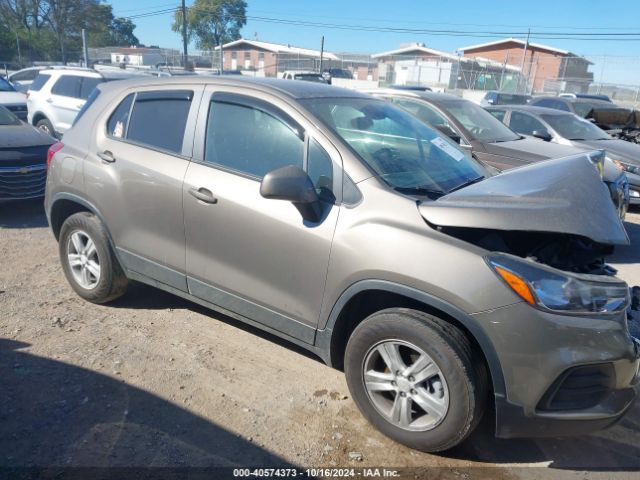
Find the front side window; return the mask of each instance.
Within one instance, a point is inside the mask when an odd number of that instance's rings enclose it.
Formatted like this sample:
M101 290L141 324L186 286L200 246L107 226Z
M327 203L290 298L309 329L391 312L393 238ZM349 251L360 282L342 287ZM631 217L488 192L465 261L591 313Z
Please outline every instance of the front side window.
M593 109L598 107L600 105L593 104L586 102L575 102L574 105L575 113L583 118L587 116Z
M442 103L441 107L457 120L467 130L469 136L479 141L489 143L511 141L520 139L520 137L483 108L469 101L458 100L447 101Z
M181 153L182 149L185 130L193 96L193 92L184 90L156 91L141 92L127 96L120 104L112 114L107 123L107 134L115 138L126 139L130 141L173 153Z
M78 76L68 75L62 75L56 82L53 86L51 90L52 94L68 97L75 98L80 98L80 86L82 81L82 77Z
M526 114L520 112L512 111L510 119L510 125L511 129L519 133L526 135L532 135L534 131L542 132L547 130L541 122L530 115Z
M451 128L448 120L439 112L435 109L421 102L397 98L395 98L391 101L408 111L421 120L433 126L445 126Z
M304 141L299 132L275 116L265 111L251 106L213 100L209 107L204 161L255 177L261 178L268 172L287 165L296 165L302 168L304 157Z
M480 166L447 138L443 137L407 112L381 100L365 98L316 98L300 100L304 105L329 128L335 132L377 175L393 188L401 192L428 195L440 195L482 178L483 172Z
M542 115L542 117L561 137L576 141L583 140L603 140L612 138L607 133L589 121L580 118L574 115Z

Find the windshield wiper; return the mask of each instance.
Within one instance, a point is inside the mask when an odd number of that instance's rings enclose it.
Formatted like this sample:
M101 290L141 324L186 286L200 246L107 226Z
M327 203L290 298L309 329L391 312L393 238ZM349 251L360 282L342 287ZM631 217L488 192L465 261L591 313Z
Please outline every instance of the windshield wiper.
M395 189L400 192L412 195L423 195L427 196L432 195L442 196L449 192L444 191L432 189L427 186L403 187L396 186Z
M446 193L451 193L453 192L464 188L485 179L485 177L484 176L480 176L476 178L463 183L447 191L449 192Z

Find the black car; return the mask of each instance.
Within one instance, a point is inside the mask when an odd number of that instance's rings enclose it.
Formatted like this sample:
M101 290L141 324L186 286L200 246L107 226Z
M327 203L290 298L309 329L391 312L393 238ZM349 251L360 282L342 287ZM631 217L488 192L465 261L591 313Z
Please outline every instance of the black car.
M634 205L640 205L640 145L614 138L594 124L571 113L542 107L512 105L514 106L487 107L488 111L510 128L518 133L535 137L551 142L589 149L603 149L607 152L607 156L620 168L625 171L630 187L630 203Z
M332 83L332 79L334 78L353 79L353 75L350 70L339 68L331 68L323 70L322 75L326 82L330 84Z
M48 149L56 140L40 130L23 122L5 107L0 106L0 201L43 197L45 187Z
M481 105L493 105L522 104L526 104L530 101L532 97L530 95L513 93L497 91L488 91L485 95L481 101Z

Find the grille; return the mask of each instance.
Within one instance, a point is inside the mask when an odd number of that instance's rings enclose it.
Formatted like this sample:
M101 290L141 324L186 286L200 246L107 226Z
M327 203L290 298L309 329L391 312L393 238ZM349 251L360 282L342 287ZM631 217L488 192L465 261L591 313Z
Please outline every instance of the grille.
M46 180L46 165L35 165L28 167L6 167L0 168L0 199L4 200L11 199L20 199L40 197L44 195Z
M47 152L49 145L14 148L9 147L9 148L0 149L0 170L4 167L21 167L41 165L45 165L46 161Z
M600 403L615 384L615 374L611 363L576 367L568 370L558 378L542 399L539 406L540 410L578 410L590 408Z

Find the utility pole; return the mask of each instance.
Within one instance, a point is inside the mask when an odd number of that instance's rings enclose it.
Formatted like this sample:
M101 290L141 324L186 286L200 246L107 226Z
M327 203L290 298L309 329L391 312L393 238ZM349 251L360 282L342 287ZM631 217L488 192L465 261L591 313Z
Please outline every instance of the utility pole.
M82 28L82 40L83 46L84 66L89 69L89 58L87 42L86 37L86 30Z
M321 39L320 59L319 66L319 72L322 76L323 62L324 42L324 36L322 36Z
M521 72L520 77L521 75L521 83L523 79L524 81L524 71L526 55L528 50L529 45L530 33L530 29L528 29L526 40L524 48L523 55L520 68ZM523 92L526 87L525 86L527 85L523 86Z
M183 66L184 70L188 69L187 62L188 64L188 57L187 26L187 22L186 9L185 0L182 0L182 15L183 19L182 26L183 48Z
M19 63L22 68L22 61L20 43L18 33L16 30L15 35L16 33L17 50L19 62Z

